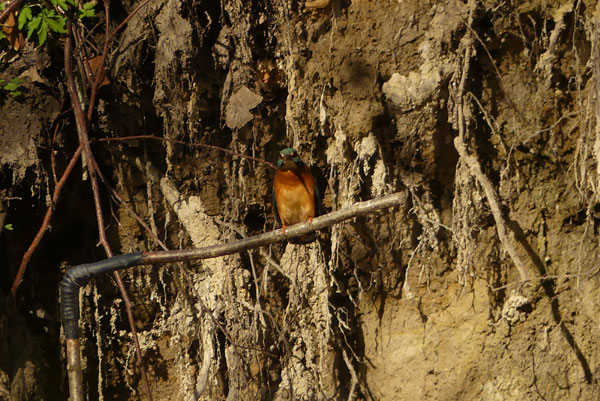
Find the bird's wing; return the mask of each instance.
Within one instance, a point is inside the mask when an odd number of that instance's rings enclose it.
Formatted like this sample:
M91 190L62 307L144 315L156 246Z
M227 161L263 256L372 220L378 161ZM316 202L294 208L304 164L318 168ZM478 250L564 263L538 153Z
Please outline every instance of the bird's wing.
M276 221L277 224L281 225L281 220L278 211L276 198L275 193L275 188L273 184L272 191L272 205Z

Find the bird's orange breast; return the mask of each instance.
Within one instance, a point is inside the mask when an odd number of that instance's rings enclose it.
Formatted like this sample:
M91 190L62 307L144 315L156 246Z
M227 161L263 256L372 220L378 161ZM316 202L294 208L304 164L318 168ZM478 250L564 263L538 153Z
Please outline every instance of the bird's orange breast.
M274 181L274 186L277 208L282 224L287 226L306 221L310 218L315 217L314 180L307 166L303 165L298 171L288 170L279 170Z

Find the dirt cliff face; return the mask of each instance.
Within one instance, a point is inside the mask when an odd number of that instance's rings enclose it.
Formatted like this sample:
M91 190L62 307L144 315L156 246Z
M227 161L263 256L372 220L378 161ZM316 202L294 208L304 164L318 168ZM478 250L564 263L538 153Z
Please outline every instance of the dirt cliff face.
M318 242L305 246L286 244L186 265L192 280L187 282L177 265L139 267L122 272L131 300L154 400L359 399L388 400L590 400L598 398L599 325L598 254L600 132L597 127L600 66L600 10L595 2L391 1L342 0L261 2L151 1L128 22L108 60L110 85L103 87L91 131L92 140L149 134L158 138L94 143L93 150L105 175L127 207L104 192L102 200L110 243L116 253L159 249L152 235L133 218L133 210L169 248L202 247L272 230L271 183L275 172L270 166L197 144L208 144L273 162L282 148L294 146L318 174L328 212L396 191L404 194L403 206L335 225L320 233ZM2 272L0 328L0 400L65 399L68 391L60 328L57 284L65 267L102 259L89 183L79 167L56 206L51 229L36 252L15 300L7 296L20 261L40 224L54 185L52 165L61 172L77 145L76 126L62 100L66 97L59 58L51 50L27 48L2 66L2 74L17 75L38 65L47 82L25 83L26 95L18 101L7 97L0 105L0 216ZM90 399L145 399L126 315L116 286L108 275L84 287L82 299L84 378ZM113 11L121 20L134 5Z

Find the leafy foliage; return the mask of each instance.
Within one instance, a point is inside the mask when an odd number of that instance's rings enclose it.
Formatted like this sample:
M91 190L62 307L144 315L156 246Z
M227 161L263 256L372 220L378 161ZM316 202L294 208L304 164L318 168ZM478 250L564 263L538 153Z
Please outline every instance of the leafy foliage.
M27 38L29 39L35 31L39 45L43 45L47 38L49 29L50 30L57 33L66 33L65 25L66 23L66 18L62 15L57 15L54 9L45 8L41 8L40 12L33 16L31 7L27 6L24 6L19 13L18 20L18 26L19 30L23 30L23 26L27 25Z
M21 85L24 81L22 79L14 77L8 82L6 84L4 80L0 79L0 91L8 94L13 97L18 97L22 95L21 89Z
M94 8L95 4L92 2L86 2L88 3L84 3L82 7L79 11L80 11L79 16L81 19L86 18L94 17L95 16L95 12Z
M0 40L6 38L8 38L7 37L3 30L0 29ZM0 5L0 11L2 11L4 10L7 3L8 2L1 2Z
M90 2L84 3L79 9L75 0L46 0L36 3L27 3L18 11L17 26L20 32L26 30L27 34L26 36L28 40L33 36L41 47L47 40L49 35L53 33L58 34L66 33L66 27L67 17L65 13L70 12L73 8L78 11L78 17L82 19L95 16L94 3ZM0 30L0 39L6 38L6 35ZM3 8L5 3L1 3Z

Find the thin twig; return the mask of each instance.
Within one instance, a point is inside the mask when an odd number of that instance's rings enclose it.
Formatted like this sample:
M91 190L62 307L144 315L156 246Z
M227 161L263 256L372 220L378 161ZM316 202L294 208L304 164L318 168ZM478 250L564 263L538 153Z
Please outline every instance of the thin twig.
M90 65L88 61L89 58L85 46L83 46L83 42L77 25L75 25L72 30L74 42L74 51L79 54L79 57L76 57L76 62L78 66L78 72L83 86L86 90L90 88L91 84L90 79L92 79L91 69Z
M512 100L507 91L502 77L494 59L483 41L476 31L475 31L470 24L466 24L467 27L477 40L482 46L488 57L495 71L498 78L499 85L507 101L511 107L515 110L518 117L523 121L527 123L527 120L521 111Z
M231 150L213 145L206 144L202 143L190 143L179 140L166 138L161 137L152 135L136 135L134 136L125 137L105 138L99 138L92 141L95 142L103 142L122 141L144 139L149 139L168 142L184 145L192 147L203 147L220 151L228 153L234 156L251 160L265 164L274 169L278 168L272 163L262 159L242 154L237 153Z
M92 77L93 81L91 88L88 105L87 116L88 121L91 121L94 112L96 99L97 95L97 91L105 75L106 58L108 53L108 49L111 35L110 34L110 15L109 10L110 0L104 0L105 24L105 39L101 59L100 66L96 69L95 76Z
M531 279L531 281L536 282L543 282L553 280L561 280L575 278L579 279L583 277L585 280L592 278L600 272L600 263L593 268L585 272L581 272L569 274L555 275L550 275L538 276ZM520 280L514 281L501 286L496 287L489 285L490 290L496 292L510 287L517 286L521 286L527 283L527 281Z
M53 147L51 146L50 156L52 176L54 183L55 187L58 182L56 171L55 154ZM52 145L53 145L54 145L56 138L58 132L60 128L60 123L57 123L56 125L54 134L52 140Z
M108 39L108 41L113 41L119 31L124 27L137 12L147 4L148 4L150 0L144 0L123 20L111 34Z
M80 145L72 157L56 186L53 192L51 203L48 207L41 226L28 249L23 256L19 268L12 285L11 292L14 297L22 281L23 276L33 253L37 248L47 229L54 211L55 206L59 198L62 189L79 158L83 149L81 145Z

